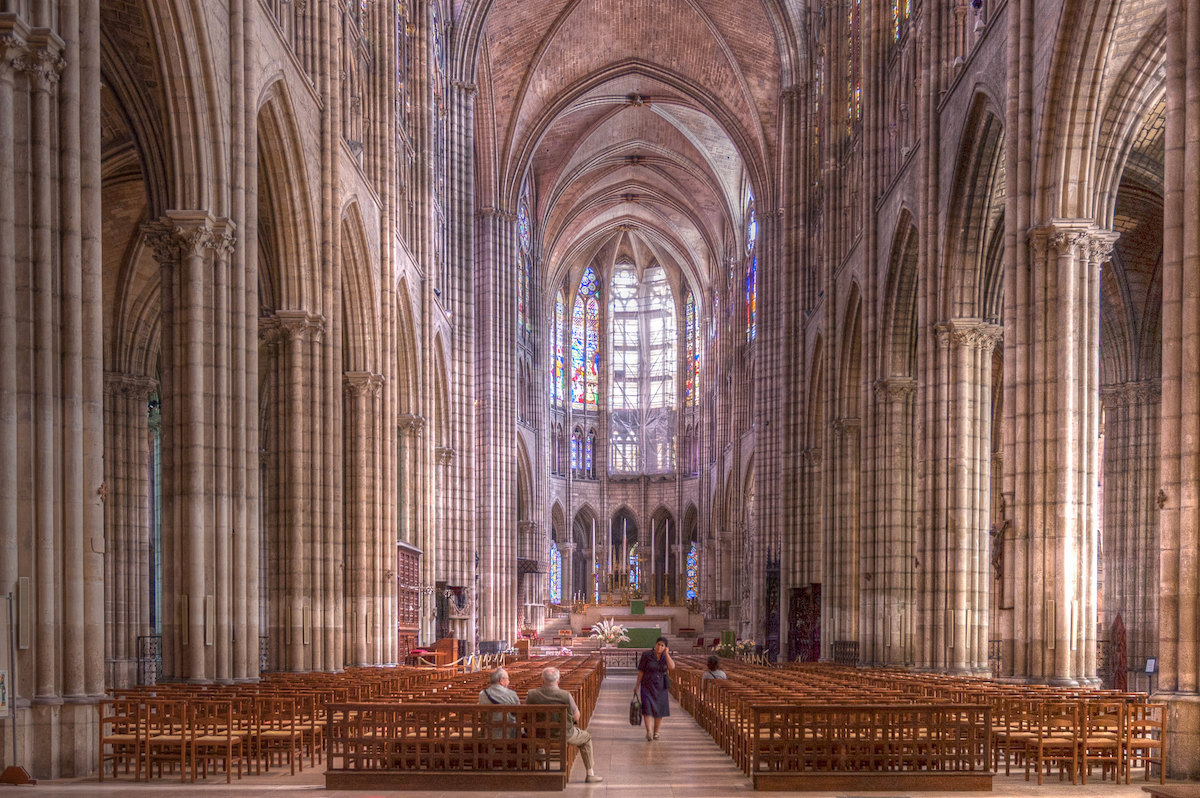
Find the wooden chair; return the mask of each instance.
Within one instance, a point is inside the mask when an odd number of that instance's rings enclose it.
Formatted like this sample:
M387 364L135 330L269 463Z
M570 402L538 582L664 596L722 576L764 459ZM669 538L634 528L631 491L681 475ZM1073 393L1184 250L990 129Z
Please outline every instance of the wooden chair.
M705 642L705 638L701 636L696 638L696 639L692 646L692 652L698 651L702 652L706 650Z
M192 781L196 780L198 765L207 779L209 763L222 762L227 783L231 783L233 766L237 765L237 776L241 780L246 746L246 734L236 726L232 702L224 700L196 700L191 704L191 759Z
M1044 773L1053 764L1058 763L1060 780L1069 762L1072 785L1077 783L1079 750L1080 712L1079 701L1073 700L1048 700L1042 703L1040 717L1035 736L1027 743L1025 758L1025 777L1028 782L1031 765L1037 769L1038 784L1042 786Z
M1080 774L1082 783L1086 785L1093 764L1100 763L1102 781L1105 773L1112 772L1114 783L1118 783L1122 777L1126 736L1125 730L1126 710L1123 701L1088 698L1084 700L1082 706L1082 732L1080 738Z
M295 697L266 696L257 698L255 706L255 724L256 774L261 766L269 772L274 757L286 755L292 776L296 773L298 759L299 769L303 772L303 762L298 755L302 744L302 734L297 724L297 711Z
M99 705L99 781L104 780L106 762L112 762L113 778L117 777L118 766L122 765L127 776L132 765L135 781L141 779L143 755L143 741L144 705L141 699L133 698L103 700Z
M993 736L993 749L995 764L998 768L1002 756L1004 761L1005 775L1009 775L1012 762L1015 756L1018 765L1022 764L1029 742L1037 737L1037 728L1041 715L1040 700L1026 695L1012 695L1000 699L996 704L996 720Z
M1157 765L1161 784L1165 784L1165 775L1166 707L1165 703L1148 702L1144 703L1133 703L1128 706L1125 749L1125 780L1128 785L1130 771L1135 764L1144 768L1144 780L1150 780L1151 765Z
M164 764L179 768L181 782L186 781L187 773L186 763L189 745L189 708L187 700L182 698L148 700L145 705L145 716L143 746L146 753L147 780L154 775L154 767L157 763L157 776L163 778Z

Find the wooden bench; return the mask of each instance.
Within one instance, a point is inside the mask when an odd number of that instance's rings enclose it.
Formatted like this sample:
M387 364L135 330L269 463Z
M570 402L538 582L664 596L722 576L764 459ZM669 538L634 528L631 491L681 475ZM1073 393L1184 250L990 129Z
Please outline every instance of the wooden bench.
M326 732L328 750L327 789L414 790L481 790L495 792L564 790L576 749L564 743L568 729L567 706L551 705L481 705L477 703L373 704L331 704Z

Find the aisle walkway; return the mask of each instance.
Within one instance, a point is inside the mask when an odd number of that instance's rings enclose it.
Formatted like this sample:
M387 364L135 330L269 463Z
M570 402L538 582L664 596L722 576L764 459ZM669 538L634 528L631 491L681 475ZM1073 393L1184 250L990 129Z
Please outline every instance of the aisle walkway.
M530 795L561 796L568 798L718 798L754 795L749 781L709 736L672 700L672 716L664 721L660 741L646 743L643 729L631 727L627 721L634 675L608 675L602 687L598 705L589 726L594 738L597 772L606 779L602 784L584 785L582 763L576 759L572 782L563 793L535 793L324 791L322 771L307 770L298 776L275 775L246 778L228 788L223 782L189 785L159 781L148 784L127 781L98 783L95 778L44 782L36 787L0 788L0 798L29 795L39 798L81 798L85 796L109 796L117 798L170 795L202 795L206 798L265 798L282 793L309 793L331 798L523 798ZM992 798L1031 798L1038 795L1053 798L1144 798L1140 780L1128 786L1108 782L1077 786L1050 781L1042 788L1016 774L1010 777L996 776ZM878 796L900 797L900 793L852 792L786 793L814 798L836 798ZM912 798L967 798L981 793L912 792ZM761 793L764 797L784 793Z

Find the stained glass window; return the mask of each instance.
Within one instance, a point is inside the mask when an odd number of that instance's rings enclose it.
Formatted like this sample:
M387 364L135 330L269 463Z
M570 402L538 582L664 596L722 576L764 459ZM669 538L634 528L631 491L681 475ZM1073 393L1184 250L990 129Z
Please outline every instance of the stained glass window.
M898 43L906 33L911 11L911 0L892 0L893 36Z
M596 408L598 391L599 347L599 281L594 270L588 266L581 283L574 305L572 324L571 383L572 402L576 408Z
M584 469L587 477L591 479L595 479L595 468L593 456L596 438L596 431L593 429L589 431L585 444Z
M757 310L756 305L757 283L757 257L756 248L758 227L756 217L754 201L751 197L747 212L747 258L745 284L746 323L746 336L748 342L755 340L757 330Z
M408 90L409 55L408 8L408 0L396 0L396 86L397 126L400 135L404 135L407 128L407 118L411 102Z
M430 6L431 42L435 72L431 80L432 98L431 106L433 203L436 228L434 247L434 260L439 280L438 295L443 305L448 304L450 280L448 259L446 255L446 191L448 163L447 107L448 84L446 53L443 42L442 22L438 2L431 2Z
M519 205L517 218L519 237L519 250L518 255L520 275L520 281L518 301L518 333L522 340L527 340L532 332L532 314L531 310L532 292L532 268L531 225L530 221L528 187L526 187Z
M699 326L697 322L695 299L693 292L689 291L685 301L685 342L686 350L685 373L685 405L693 408L698 402L700 366L700 349Z
M628 558L629 585L632 591L640 588L640 574L638 548L636 543L630 547Z
M674 469L675 408L678 400L677 363L677 313L673 294L663 266L651 265L640 277L633 263L619 263L612 277L610 307L610 448L609 471L614 474L663 473Z
M365 36L366 35L368 20L368 0L359 0L358 16L358 20L360 32Z
M572 431L571 442L571 466L572 474L576 476L580 475L582 452L582 430L577 427Z
M550 555L550 602L558 604L562 603L562 561L561 554L555 542L551 540Z
M685 598L688 600L695 600L697 595L698 559L697 548L694 541L690 547L687 554L686 577L686 589Z
M563 293L560 289L556 294L554 320L552 335L553 362L551 372L551 395L554 406L561 406L563 401L564 352L565 304Z
M846 60L847 72L847 133L849 134L861 119L862 107L861 87L862 81L862 61L861 0L848 0L847 25L847 38L848 52Z

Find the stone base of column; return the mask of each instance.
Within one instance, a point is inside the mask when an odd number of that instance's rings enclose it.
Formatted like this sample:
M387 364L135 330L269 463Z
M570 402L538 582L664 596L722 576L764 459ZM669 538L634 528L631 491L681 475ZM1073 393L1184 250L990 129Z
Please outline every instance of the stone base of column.
M1174 779L1200 779L1200 693L1166 693L1160 692L1153 695L1152 700L1167 703L1167 740L1166 755L1167 777Z
M94 702L88 700L84 702L35 704L26 714L28 722L21 725L19 717L21 747L28 753L27 760L22 763L34 779L70 778L88 776L95 772L97 759L98 729L98 713Z

